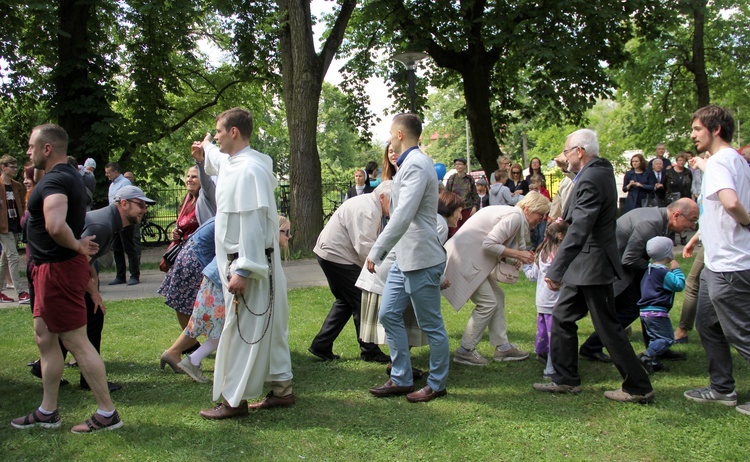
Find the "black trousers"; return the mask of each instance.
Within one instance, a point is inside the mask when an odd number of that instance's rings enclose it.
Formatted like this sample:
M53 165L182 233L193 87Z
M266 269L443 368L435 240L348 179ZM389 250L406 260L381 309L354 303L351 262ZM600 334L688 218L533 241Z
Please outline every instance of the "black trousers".
M615 314L621 326L625 329L641 317L637 304L641 297L641 292L640 285L644 271L639 271L634 277L630 285L620 294L615 297ZM602 352L604 345L598 333L595 331L581 346L580 351L581 353L590 355L597 352ZM644 343L648 348L649 338L644 327L642 329L644 339Z
M140 278L140 243L136 244L134 236L135 231L133 226L129 226L124 228L118 233L118 237L114 239L112 247L116 269L116 278L125 281L126 275L125 256L127 255L131 277Z
M615 313L614 293L612 284L588 286L577 286L565 284L561 287L559 300L553 311L551 342L551 355L555 373L552 378L555 383L576 386L580 385L581 381L578 371L578 349L577 322L590 312L593 324L603 343L610 353L614 364L623 378L622 389L630 394L643 395L653 390L647 373L638 359Z
M361 290L354 285L362 269L357 265L349 265L334 263L317 257L318 262L326 277L331 291L336 298L319 332L312 341L311 348L319 353L332 353L333 344L350 319L353 318L356 333L362 356L367 357L383 353L377 344L360 341Z

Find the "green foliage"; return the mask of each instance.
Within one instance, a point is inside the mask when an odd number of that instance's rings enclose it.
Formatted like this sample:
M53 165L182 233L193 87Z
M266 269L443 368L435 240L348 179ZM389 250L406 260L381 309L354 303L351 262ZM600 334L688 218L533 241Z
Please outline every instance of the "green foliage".
M429 94L424 112L424 126L422 140L425 152L436 162L444 163L450 169L455 158L467 157L465 104L461 90L455 86L444 89L437 89ZM482 169L479 163L474 157L472 161L472 170Z
M630 59L625 66L614 74L619 87L617 101L627 102L632 121L629 125L637 128L634 139L649 150L658 143L664 142L671 153L693 148L689 138L691 114L697 109L701 89L696 86L696 67L694 63L696 44L705 48L705 63L711 103L726 106L733 109L740 108L740 122L745 118L744 114L750 111L750 84L746 78L750 59L750 34L746 27L737 27L738 24L747 24L750 19L750 9L745 1L708 2L701 0L663 2L663 10L655 10L649 24L641 24L637 36L626 45ZM703 36L697 35L696 18L705 18Z

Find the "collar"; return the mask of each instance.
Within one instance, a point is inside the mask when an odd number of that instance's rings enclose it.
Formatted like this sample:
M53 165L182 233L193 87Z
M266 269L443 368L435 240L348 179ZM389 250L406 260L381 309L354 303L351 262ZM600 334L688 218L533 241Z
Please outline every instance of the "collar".
M400 167L402 163L406 160L407 156L414 150L418 150L418 146L413 146L408 149L402 153L402 155L398 158L397 162L397 166Z

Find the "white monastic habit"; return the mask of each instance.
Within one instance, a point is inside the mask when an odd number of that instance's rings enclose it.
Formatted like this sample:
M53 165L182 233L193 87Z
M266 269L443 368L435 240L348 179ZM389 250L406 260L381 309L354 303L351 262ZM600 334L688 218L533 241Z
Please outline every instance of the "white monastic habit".
M210 143L205 149L205 171L212 176L218 174L216 193L217 208L216 221L216 256L221 275L226 305L225 323L216 354L213 390L213 398L216 402L222 395L232 407L237 407L242 399L253 399L261 396L264 382L287 381L293 379L288 339L288 324L289 312L286 280L281 264L279 249L278 217L273 193L277 183L272 171L272 160L268 156L246 147L231 157L219 151L218 147ZM250 271L244 296L235 301L234 295L228 292L228 273L237 269ZM265 249L273 249L269 263ZM229 261L232 254L239 255L233 262Z

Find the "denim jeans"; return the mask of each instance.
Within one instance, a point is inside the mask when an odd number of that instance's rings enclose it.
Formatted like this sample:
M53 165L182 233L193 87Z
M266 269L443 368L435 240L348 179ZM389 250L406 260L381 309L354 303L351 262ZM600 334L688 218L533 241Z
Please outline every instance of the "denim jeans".
M669 349L675 342L673 328L669 317L641 316L641 321L651 340L646 351L649 357L656 359Z
M430 349L430 372L427 383L434 391L445 390L450 361L449 343L441 312L440 278L445 268L445 263L414 271L401 272L397 260L391 267L384 288L381 303L379 318L385 329L392 362L391 379L396 386L408 386L413 384L412 369L408 338L403 319L403 314L411 302L419 325L428 338Z

